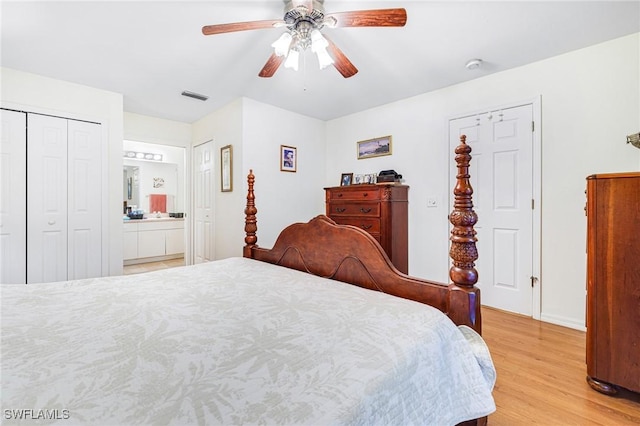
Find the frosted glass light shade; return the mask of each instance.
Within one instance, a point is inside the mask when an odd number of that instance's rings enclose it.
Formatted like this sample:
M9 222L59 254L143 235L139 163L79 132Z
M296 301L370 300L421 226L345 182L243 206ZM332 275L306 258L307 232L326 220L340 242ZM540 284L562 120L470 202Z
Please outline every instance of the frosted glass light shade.
M291 33L285 32L273 43L271 45L274 49L275 54L278 56L283 56L287 55L292 39Z
M298 51L294 50L290 50L284 65L286 68L290 68L296 71L298 70L299 55Z

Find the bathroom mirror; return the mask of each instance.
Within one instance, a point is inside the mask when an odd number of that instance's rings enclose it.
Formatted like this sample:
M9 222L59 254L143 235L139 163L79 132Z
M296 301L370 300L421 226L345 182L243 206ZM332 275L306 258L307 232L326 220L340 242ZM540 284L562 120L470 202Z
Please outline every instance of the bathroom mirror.
M129 208L142 210L146 213L180 213L185 211L185 189L184 164L185 148L137 142L125 141L124 148L125 155L123 161L123 211L125 215ZM156 160L139 159L129 156L131 152L150 153L155 154Z
M139 200L139 166L125 165L123 168L123 214L126 214L128 208L132 208L140 205Z

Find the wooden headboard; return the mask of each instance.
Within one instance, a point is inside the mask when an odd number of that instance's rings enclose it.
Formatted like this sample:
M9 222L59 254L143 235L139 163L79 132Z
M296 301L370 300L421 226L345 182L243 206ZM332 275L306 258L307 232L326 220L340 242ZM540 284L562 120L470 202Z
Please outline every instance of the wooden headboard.
M481 333L480 292L475 285L477 278L474 262L477 258L475 224L478 218L473 210L472 193L468 172L471 148L465 143L466 137L461 135L461 144L455 149L458 172L454 193L455 199L453 212L449 216L452 226L450 255L453 261L449 276L454 283L447 285L405 275L396 269L378 242L364 230L353 226L339 225L324 215L319 215L307 223L295 223L282 230L272 249L260 248L257 244L257 226L254 187L255 178L251 170L248 176L248 191L245 212L245 244L243 256L337 280L434 306L446 314L458 325L467 325Z

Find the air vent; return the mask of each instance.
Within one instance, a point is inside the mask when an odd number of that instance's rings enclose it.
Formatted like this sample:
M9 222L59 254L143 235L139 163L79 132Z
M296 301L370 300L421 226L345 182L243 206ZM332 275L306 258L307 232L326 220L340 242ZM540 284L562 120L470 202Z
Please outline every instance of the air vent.
M183 91L182 94L184 96L189 97L203 101L206 101L208 98L208 96L189 91Z

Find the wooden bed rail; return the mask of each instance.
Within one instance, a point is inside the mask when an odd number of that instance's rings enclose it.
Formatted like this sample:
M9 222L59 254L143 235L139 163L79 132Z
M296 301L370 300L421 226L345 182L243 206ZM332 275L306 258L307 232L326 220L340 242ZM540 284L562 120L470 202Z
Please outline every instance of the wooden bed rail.
M469 179L470 148L466 143L466 136L462 135L455 151L458 171L454 192L454 208L448 218L452 224L450 255L452 262L450 272L451 284L447 285L405 275L395 268L378 242L367 232L357 227L337 224L322 214L307 223L296 223L282 230L272 249L259 248L257 244L257 227L254 188L255 176L249 171L247 203L245 210L245 242L243 256L295 269L428 304L444 312L458 325L468 325L481 334L480 290L475 286L478 276L474 263L477 258L475 225L477 216L473 209L472 195L473 191Z

